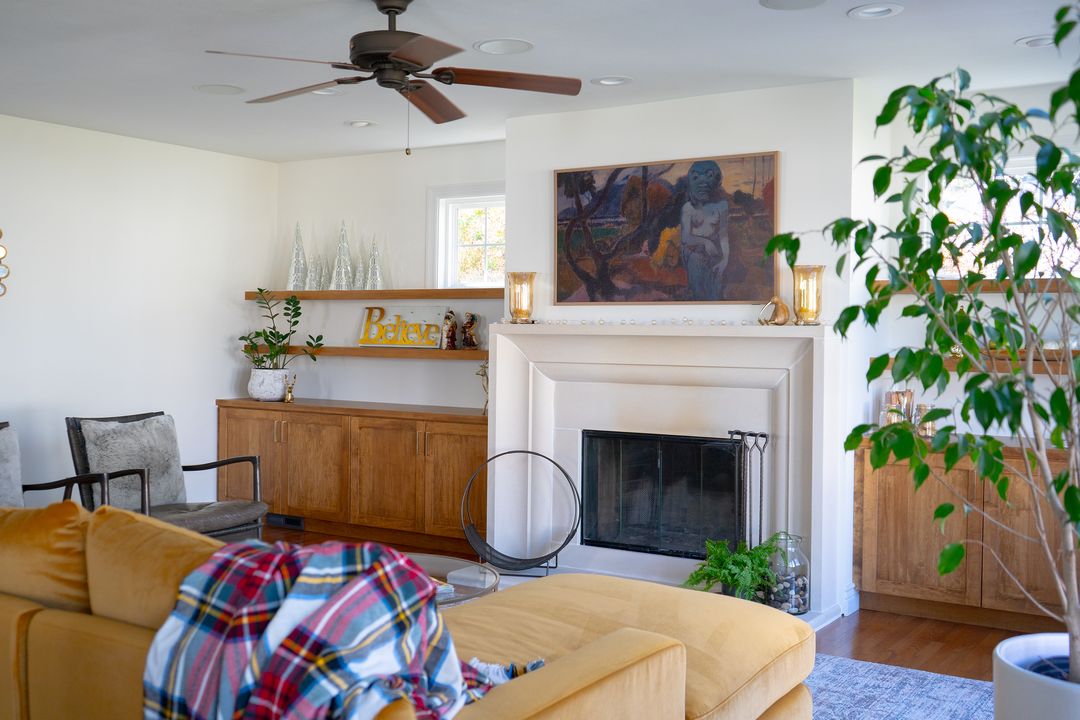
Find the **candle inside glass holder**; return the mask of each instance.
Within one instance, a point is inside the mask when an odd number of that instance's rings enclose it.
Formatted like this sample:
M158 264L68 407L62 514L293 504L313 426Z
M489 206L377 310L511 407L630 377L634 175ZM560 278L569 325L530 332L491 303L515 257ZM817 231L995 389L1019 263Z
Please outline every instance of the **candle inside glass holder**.
M511 315L511 323L515 324L532 323L531 317L533 310L533 283L536 272L507 272L506 274Z
M824 265L795 265L793 269L793 308L796 319L795 325L821 325L820 317L822 301L822 280Z

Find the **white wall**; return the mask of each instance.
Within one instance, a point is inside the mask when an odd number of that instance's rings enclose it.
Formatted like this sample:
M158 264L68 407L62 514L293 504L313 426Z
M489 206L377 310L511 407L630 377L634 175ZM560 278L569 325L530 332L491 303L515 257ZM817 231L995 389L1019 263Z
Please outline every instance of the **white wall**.
M816 230L851 211L853 80L842 81L697 97L618 108L509 119L507 123L506 157L507 225L513 236L507 244L507 270L537 272L537 317L555 319L660 319L686 316L697 319L756 319L758 306L720 305L553 306L554 230L554 171L559 169L663 161L706 156L779 151L777 232ZM828 272L824 292L824 316L831 320L847 304L847 283ZM805 243L799 262L835 266L837 254L821 240ZM781 271L781 297L791 303L791 272Z
M273 260L257 280L261 287L284 289L296 225L299 221L307 253L312 253L312 227L318 247L324 255L334 251L343 220L355 255L360 238L365 259L370 255L372 235L377 236L384 278L390 288L425 288L427 244L427 187L502 181L505 175L504 143L499 142L414 150L411 155L399 152L281 164L278 199L278 230L273 241ZM486 397L476 373L479 364L467 361L415 360L323 357L314 364L302 357L289 365L299 374L296 396L465 407L482 407ZM323 333L326 345L354 346L359 338L363 309L368 303L360 301L303 302L302 336ZM392 301L394 305L450 305L460 316L465 311L481 314L485 325L502 317L503 302L492 300L463 300L459 301ZM248 314L251 323L257 322L258 315L253 302ZM482 337L482 348L487 349L486 330ZM507 240L508 246L515 237L511 228Z
M64 428L64 416L104 416L163 410L175 416L185 463L216 460L216 398L240 395L243 385L237 338L247 321L243 292L268 273L269 249L275 238L277 168L274 164L15 118L0 116L0 226L11 272L6 296L0 297L0 415L19 431L25 483L45 482L74 474ZM210 500L217 491L213 472L188 476L190 499ZM31 493L26 501L41 506L60 494Z

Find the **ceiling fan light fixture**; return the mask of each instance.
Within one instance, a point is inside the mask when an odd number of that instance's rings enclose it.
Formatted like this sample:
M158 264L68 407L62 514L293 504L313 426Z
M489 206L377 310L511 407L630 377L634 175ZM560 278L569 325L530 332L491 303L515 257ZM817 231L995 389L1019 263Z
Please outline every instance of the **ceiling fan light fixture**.
M904 7L898 4L890 3L875 3L854 8L848 11L847 15L853 19L862 20L876 20L894 16L903 12Z
M201 93L215 95L238 95L245 92L244 88L225 84L202 84L193 87L193 89Z
M496 38L477 42L473 45L474 49L487 54L500 55L523 53L533 49L534 45L526 40L509 38Z
M766 8L775 10L786 11L801 10L808 9L822 5L827 0L759 0L759 4Z
M1035 35L1021 38L1015 41L1015 45L1028 48L1038 48L1050 46L1054 44L1052 35Z
M361 128L375 126L378 124L377 122L368 120L356 120L352 121L346 121L344 125L356 128Z
M591 80L592 84L603 86L613 86L625 84L632 82L632 78L625 76L603 76Z

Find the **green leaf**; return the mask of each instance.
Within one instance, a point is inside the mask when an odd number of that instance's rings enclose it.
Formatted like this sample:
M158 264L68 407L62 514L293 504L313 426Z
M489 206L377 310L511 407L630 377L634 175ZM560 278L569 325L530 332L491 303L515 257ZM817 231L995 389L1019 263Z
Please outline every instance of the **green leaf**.
M930 472L930 465L923 463L916 467L912 474L915 485L915 491L919 489L929 476Z
M947 518L956 508L950 503L943 503L937 507L934 513L934 519L940 522L941 531L944 536L945 528L945 521Z
M892 367L892 375L894 382L901 382L913 373L916 367L916 355L911 349L905 347L898 351Z
M891 176L892 170L890 166L886 165L879 168L875 173L873 179L873 186L876 197L880 197L888 190L891 180Z
M970 85L970 74L962 68L958 68L957 72L959 80L959 87L961 91L967 90Z
M844 445L846 451L852 451L858 448L861 444L863 440L863 434L874 427L871 425L860 425L853 429L846 439Z
M959 543L950 543L941 551L938 567L939 575L944 576L956 570L965 556L965 551L963 545Z
M1070 521L1074 523L1080 522L1080 490L1075 486L1070 485L1065 490L1063 498L1063 504L1070 517Z
M925 170L933 164L932 158L917 158L907 163L903 168L903 172L912 173L920 172Z
M922 418L923 422L929 422L941 419L951 414L951 410L943 408L936 408L926 413Z
M868 385L875 379L881 376L884 371L887 367L890 360L890 357L887 353L872 360L870 367L866 375Z
M1016 277L1019 279L1026 277L1037 266L1041 253L1039 243L1035 241L1027 241L1014 252L1014 262Z
M1059 387L1051 394L1050 405L1050 409L1058 425L1067 428L1070 426L1072 418L1066 394L1063 388Z

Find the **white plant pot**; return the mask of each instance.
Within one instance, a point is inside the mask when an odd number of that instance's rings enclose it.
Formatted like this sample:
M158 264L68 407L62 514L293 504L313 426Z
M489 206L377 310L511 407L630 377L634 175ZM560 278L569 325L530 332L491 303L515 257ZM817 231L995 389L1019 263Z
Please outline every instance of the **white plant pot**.
M998 643L993 655L995 720L1019 720L1069 718L1077 717L1080 707L1080 684L1049 677L1023 669L1037 659L1069 655L1068 635L1064 633L1044 633L1018 636Z
M247 389L250 397L256 400L268 402L279 402L284 400L286 393L287 369L252 369Z

